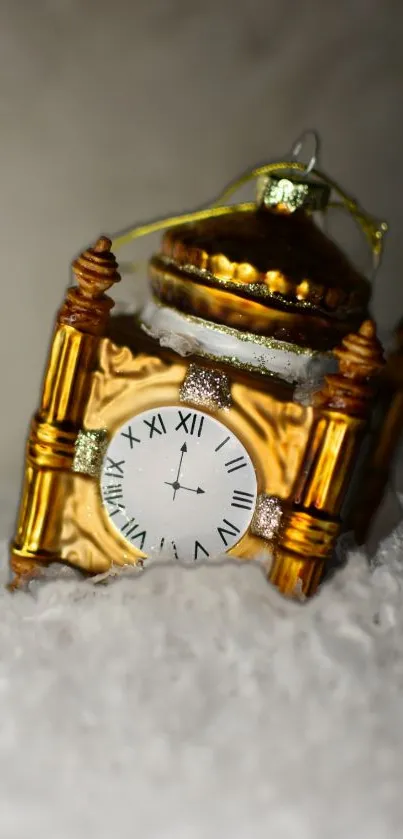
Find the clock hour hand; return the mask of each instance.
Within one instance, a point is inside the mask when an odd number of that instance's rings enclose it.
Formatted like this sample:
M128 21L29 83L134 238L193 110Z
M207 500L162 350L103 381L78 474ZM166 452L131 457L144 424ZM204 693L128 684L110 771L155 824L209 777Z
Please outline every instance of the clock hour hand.
M164 482L165 484L171 486L174 490L175 495L176 493L179 489L181 489L199 494L203 494L206 492L200 487L194 488L190 488L182 485L177 481L173 481L175 482Z
M183 486L184 485L180 485L180 489L186 490L192 492L199 494L204 494L205 492L201 487L197 487L196 489Z

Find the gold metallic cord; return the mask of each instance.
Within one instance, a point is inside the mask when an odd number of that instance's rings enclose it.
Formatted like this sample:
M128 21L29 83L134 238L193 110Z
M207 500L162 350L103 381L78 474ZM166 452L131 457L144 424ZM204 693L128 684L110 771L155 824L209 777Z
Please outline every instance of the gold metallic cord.
M308 165L294 161L281 161L256 167L248 171L227 186L213 203L205 209L178 215L135 226L121 234L117 234L113 240L112 246L115 250L134 240L151 234L158 231L205 219L234 214L240 212L252 212L256 210L256 202L249 202L231 205L223 205L230 197L246 184L264 175L269 175L274 173L294 171L304 174L310 173L331 188L340 197L341 201L330 202L329 206L347 211L356 221L360 226L369 244L373 255L374 267L378 266L383 246L383 237L387 230L387 223L379 221L362 210L355 199L350 196L334 181L319 170Z

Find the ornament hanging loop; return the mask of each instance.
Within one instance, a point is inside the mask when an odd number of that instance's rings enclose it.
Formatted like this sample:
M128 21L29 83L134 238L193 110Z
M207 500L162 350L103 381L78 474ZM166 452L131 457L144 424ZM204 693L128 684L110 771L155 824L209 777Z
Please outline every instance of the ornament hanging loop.
M325 185L338 198L328 202L327 206L347 212L359 225L371 249L373 261L373 274L377 270L382 253L384 236L388 228L385 222L380 221L364 211L355 199L347 193L334 181L316 167L320 146L318 134L312 130L306 130L294 143L288 159L252 168L227 186L221 194L207 208L182 214L136 226L114 237L113 246L115 250L131 241L158 231L172 228L184 224L199 221L204 219L234 214L238 212L256 212L256 202L247 202L224 206L227 201L247 183L272 176L288 178L295 176L305 179L310 174L311 189L315 189L315 183ZM313 152L307 164L298 159L302 150L307 143L308 138L313 138Z
M291 152L291 159L295 162L304 163L301 159L301 153L304 147L309 144L308 140L312 137L313 145L313 152L304 170L301 174L306 177L314 168L317 164L319 156L320 142L318 134L313 130L305 130L300 136L293 145Z

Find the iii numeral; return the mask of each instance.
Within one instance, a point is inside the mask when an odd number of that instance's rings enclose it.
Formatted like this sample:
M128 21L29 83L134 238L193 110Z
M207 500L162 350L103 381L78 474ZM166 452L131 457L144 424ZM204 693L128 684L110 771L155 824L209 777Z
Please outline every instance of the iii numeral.
M198 415L194 413L190 412L185 415L179 409L178 414L179 412L180 421L174 430L177 431L182 428L188 434L193 435L196 431L199 438L201 435L204 422L204 416L198 417Z
M228 474L238 470L247 466L247 462L244 456L240 456L225 463L225 466L227 469Z
M233 524L224 518L222 523L227 526L225 527L222 526L217 528L217 530L225 546L229 545L226 538L226 535L232 537L240 533L240 530Z
M155 433L159 435L166 434L166 429L162 417L160 413L152 417L151 421L143 420L144 423L148 426L150 430L149 437L152 438Z
M247 492L235 490L233 494L231 506L242 509L251 510L253 506L254 498L254 494Z

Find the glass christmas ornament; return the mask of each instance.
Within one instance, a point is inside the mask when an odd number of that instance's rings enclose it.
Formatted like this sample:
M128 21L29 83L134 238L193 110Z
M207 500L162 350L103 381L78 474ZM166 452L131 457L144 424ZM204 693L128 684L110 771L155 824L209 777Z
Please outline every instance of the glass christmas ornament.
M104 236L72 263L75 279L58 314L39 406L29 432L19 519L11 551L12 585L17 586L53 562L68 563L92 575L129 565L140 569L160 557L193 563L210 562L223 553L246 560L268 556L267 577L283 594L301 599L314 593L332 558L340 532L354 520L358 481L374 447L375 381L383 367L383 354L368 309L372 286L315 221L335 205L350 213L362 229L375 259L379 258L385 227L362 211L358 204L312 165L289 159L255 169L229 187L218 202L205 210L137 227L114 242ZM149 299L137 315L111 317L112 299L106 294L120 279L113 250L124 242L159 229L165 229L159 249L149 260ZM253 177L258 183L256 200L240 204L222 204L240 186Z

